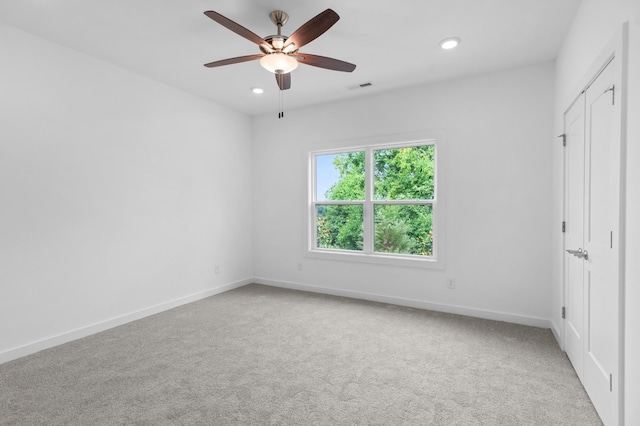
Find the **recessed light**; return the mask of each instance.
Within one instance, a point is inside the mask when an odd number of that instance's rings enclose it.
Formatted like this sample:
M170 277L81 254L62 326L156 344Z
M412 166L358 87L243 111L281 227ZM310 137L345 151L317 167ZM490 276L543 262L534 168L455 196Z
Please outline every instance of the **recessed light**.
M262 88L256 87L254 87L250 90L255 94L260 94L264 93L264 90Z
M440 42L440 45L442 49L449 50L454 48L460 43L461 39L457 37L451 37L445 39Z

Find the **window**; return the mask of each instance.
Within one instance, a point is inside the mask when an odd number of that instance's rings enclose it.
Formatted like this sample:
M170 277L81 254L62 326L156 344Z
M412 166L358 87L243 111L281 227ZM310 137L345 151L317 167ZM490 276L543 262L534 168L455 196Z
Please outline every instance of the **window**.
M437 201L438 185L437 166L440 154L436 138L417 141L332 150L315 151L310 153L310 186L307 255L316 257L384 263L400 263L418 266L441 267L441 233L438 228L441 208Z

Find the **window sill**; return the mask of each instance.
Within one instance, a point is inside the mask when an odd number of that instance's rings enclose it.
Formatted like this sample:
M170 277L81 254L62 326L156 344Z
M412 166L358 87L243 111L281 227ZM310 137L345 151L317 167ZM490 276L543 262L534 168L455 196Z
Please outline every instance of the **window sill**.
M367 263L371 264L418 268L444 270L444 262L434 257L408 256L376 253L370 254L355 252L332 250L307 250L304 257L310 258L335 261Z

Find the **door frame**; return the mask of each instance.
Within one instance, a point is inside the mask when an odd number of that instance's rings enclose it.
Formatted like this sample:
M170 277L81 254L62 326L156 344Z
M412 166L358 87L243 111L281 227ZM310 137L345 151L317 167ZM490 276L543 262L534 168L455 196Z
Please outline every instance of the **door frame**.
M572 93L576 94L563 112L563 133L564 131L564 117L574 104L613 59L617 58L616 80L618 86L615 90L616 103L619 107L620 147L619 170L619 197L618 214L619 226L617 240L617 247L619 255L618 266L618 363L616 390L617 417L619 425L624 425L624 412L625 362L624 358L625 342L625 305L626 223L626 166L627 136L626 131L627 127L628 59L628 22L625 22L617 33L591 65ZM566 275L566 265L564 254L567 248L564 233L561 246L562 300L562 307L566 306L566 294L567 290ZM566 221L566 151L563 149L562 162L562 220ZM566 326L564 317L561 322L562 344L562 349L565 350Z

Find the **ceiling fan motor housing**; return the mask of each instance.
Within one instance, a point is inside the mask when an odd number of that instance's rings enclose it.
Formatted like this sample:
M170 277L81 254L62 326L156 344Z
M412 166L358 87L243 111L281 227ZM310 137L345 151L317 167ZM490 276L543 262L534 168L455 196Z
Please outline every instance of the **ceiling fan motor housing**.
M288 37L281 34L281 27L288 21L289 17L287 13L280 10L276 10L271 12L269 16L271 20L277 27L277 34L264 37L264 40L276 50L276 52L280 52L284 47L286 41ZM260 50L264 53L274 53L268 51L261 46L260 45ZM291 53L290 51L285 53Z
M280 34L275 35L271 35L264 37L264 40L270 45L277 51L281 51L283 48L288 37ZM267 51L263 46L259 46L261 51L266 54L274 52L272 51ZM290 51L286 53L291 53Z

